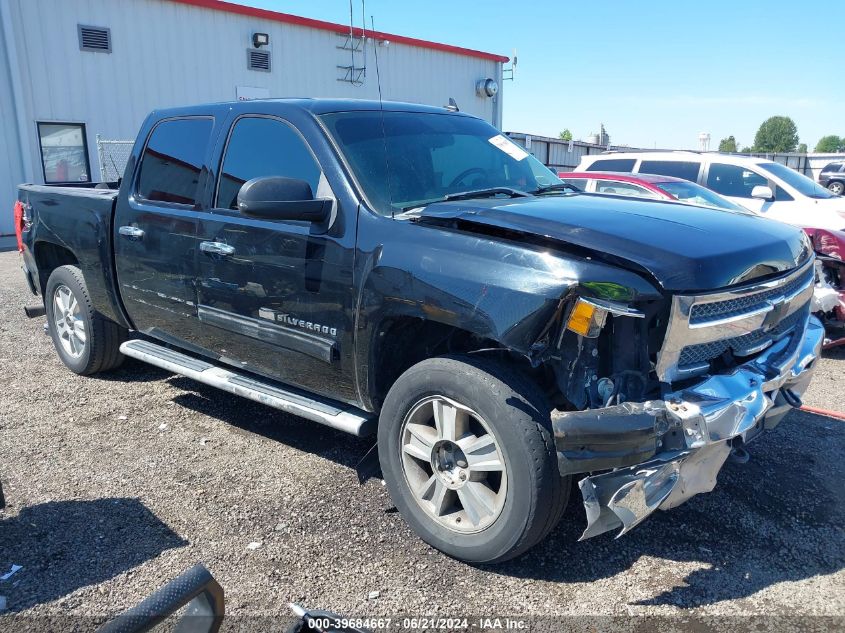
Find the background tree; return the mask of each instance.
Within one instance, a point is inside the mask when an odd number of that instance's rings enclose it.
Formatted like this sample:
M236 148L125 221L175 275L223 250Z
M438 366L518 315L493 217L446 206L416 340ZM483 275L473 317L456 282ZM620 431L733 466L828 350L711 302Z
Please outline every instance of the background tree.
M762 123L755 136L754 147L754 152L791 152L795 150L799 140L796 124L791 118L784 116L773 116Z
M808 147L806 143L800 143L797 150L799 153L806 154L808 151Z
M573 136L570 130L568 128L560 132L559 136L560 140L565 141L569 141L573 140Z
M737 152L737 143L735 138L732 134L730 136L721 140L719 144L718 151L721 152Z
M824 153L837 152L841 147L845 146L845 139L836 135L828 135L821 138L818 142L815 148L816 152Z
M745 154L752 153L753 151L752 147L746 146L742 148L741 153Z

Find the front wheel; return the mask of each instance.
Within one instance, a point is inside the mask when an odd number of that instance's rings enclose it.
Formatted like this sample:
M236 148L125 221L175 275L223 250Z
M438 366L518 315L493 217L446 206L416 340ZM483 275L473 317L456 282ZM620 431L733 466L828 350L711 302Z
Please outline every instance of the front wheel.
M828 189L835 195L843 195L845 192L845 185L841 182L835 181L828 184Z
M381 468L392 499L404 518L422 539L449 555L472 563L499 562L521 554L545 537L558 521L568 499L570 482L559 475L550 429L550 408L538 387L507 365L465 357L445 357L425 360L406 371L390 389L381 412L378 439Z
M87 375L112 369L120 365L125 357L119 352L119 345L126 339L127 330L100 314L94 309L81 271L75 266L65 265L55 269L49 277L45 291L45 306L49 332L60 359L74 373Z

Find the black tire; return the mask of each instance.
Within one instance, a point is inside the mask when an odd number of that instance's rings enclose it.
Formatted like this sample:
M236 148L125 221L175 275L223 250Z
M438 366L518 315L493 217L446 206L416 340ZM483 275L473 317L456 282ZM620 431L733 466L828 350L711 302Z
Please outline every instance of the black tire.
M381 412L378 433L379 456L384 478L392 500L412 529L426 542L450 556L471 563L497 563L520 555L544 538L558 522L567 504L571 487L570 477L560 477L551 431L550 408L538 386L514 369L501 363L465 356L453 356L425 360L408 369L390 389ZM424 510L412 491L403 467L402 435L405 418L421 402L433 396L444 396L477 412L486 423L500 448L506 468L507 490L499 515L489 526L476 533L459 533L446 527Z
M838 181L833 181L828 183L827 187L830 191L836 195L845 195L845 183Z
M75 266L67 265L56 268L51 274L46 285L44 298L49 332L60 359L74 374L89 375L113 369L122 364L124 357L119 350L120 344L126 340L128 332L116 323L108 319L94 309L81 270ZM78 320L82 321L86 340L77 356L66 350L60 339L55 311L56 307L55 299L56 293L59 288L67 288L78 306Z

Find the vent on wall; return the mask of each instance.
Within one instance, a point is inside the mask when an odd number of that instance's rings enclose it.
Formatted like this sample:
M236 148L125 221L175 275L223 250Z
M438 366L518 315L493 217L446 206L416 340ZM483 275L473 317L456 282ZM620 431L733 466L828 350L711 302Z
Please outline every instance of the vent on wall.
M110 29L103 27L89 26L78 24L78 31L80 50L84 51L101 52L111 53L111 48Z
M260 71L270 72L271 68L271 56L270 51L266 50L251 49L247 49L248 69Z

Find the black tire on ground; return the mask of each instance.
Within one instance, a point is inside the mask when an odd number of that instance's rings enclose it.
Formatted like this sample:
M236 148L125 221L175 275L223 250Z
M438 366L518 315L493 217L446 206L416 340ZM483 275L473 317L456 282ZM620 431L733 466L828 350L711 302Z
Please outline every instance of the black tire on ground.
M105 317L94 309L81 271L76 266L66 265L55 269L50 276L46 286L44 299L49 332L59 357L70 370L77 374L88 375L113 369L121 365L125 357L119 351L120 344L125 341L128 333L126 329ZM85 342L77 356L68 352L61 343L57 325L55 296L58 288L67 288L78 306L78 318L84 325Z
M834 181L829 183L827 187L830 191L836 195L841 195L845 194L845 184L838 181Z
M570 477L560 477L551 431L550 407L538 386L518 371L502 363L468 356L451 356L424 360L408 369L390 389L381 412L378 433L379 460L392 501L413 530L426 542L450 556L471 563L497 563L520 555L543 539L557 524L567 504L571 488ZM501 452L506 468L507 488L500 514L488 527L473 533L461 533L446 527L422 507L412 489L403 467L403 427L406 416L420 403L435 396L442 396L473 410L485 421Z

